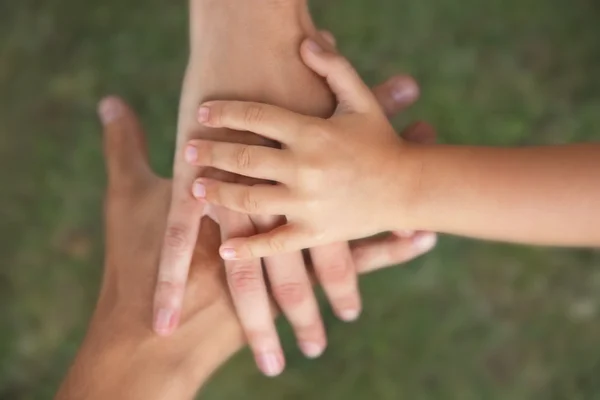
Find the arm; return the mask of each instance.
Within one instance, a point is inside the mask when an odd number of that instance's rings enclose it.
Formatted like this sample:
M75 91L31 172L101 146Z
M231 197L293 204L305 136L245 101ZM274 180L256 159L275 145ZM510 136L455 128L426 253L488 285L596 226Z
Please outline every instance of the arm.
M265 154L250 146L239 146L232 153L245 153L250 160L248 168L241 168L229 159L219 159L220 168L250 175L264 172L266 177L279 183L277 188L251 187L205 179L205 200L241 211L259 213L268 210L286 214L289 224L270 232L250 238L238 238L225 242L221 249L222 256L243 259L253 256L264 256L329 241L363 237L386 229L423 229L490 239L536 244L593 246L600 244L599 218L594 211L600 203L600 191L597 187L600 176L600 145L580 145L511 149L438 146L413 146L397 138L393 129L378 109L374 98L346 60L307 41L301 49L305 62L327 79L339 102L337 114L326 120L304 116L263 104L236 102L210 102L204 105L200 120L210 126L226 126L256 132L284 144L285 149ZM272 167L270 172L262 171L251 159L258 157ZM261 117L250 121L242 117L250 110ZM208 166L214 161L204 158Z
M545 245L576 246L600 246L600 216L597 209L600 204L600 145L594 144L519 148L504 148L433 146L415 150L414 160L422 166L414 201L409 207L415 217L414 225L426 229L479 238Z

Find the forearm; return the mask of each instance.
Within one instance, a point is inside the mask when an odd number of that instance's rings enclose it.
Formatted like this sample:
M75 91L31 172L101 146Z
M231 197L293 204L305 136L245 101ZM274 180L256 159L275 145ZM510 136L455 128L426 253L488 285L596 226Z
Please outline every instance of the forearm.
M234 99L258 101L278 105L301 113L328 116L333 110L333 99L324 83L304 65L299 56L299 46L303 38L317 36L317 31L311 20L305 0L190 0L190 55L183 88L180 108L178 148L182 147L190 137L236 142L267 143L255 135L227 130L211 130L199 126L196 119L198 106L204 101L219 99Z
M600 145L583 145L555 146L512 149L473 147L431 146L416 149L420 172L411 209L414 214L416 228L486 239L545 245L586 246L600 245L600 215L597 210L600 203Z

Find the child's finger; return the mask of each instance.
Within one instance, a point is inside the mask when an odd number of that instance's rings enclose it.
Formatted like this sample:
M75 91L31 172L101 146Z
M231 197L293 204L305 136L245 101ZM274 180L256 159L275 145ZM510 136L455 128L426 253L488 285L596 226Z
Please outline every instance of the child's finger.
M263 184L251 186L233 183L229 183L206 178L202 178L194 181L192 192L197 199L238 212L246 214L261 215L283 215L288 213L293 206L288 189L282 186Z
M110 186L131 186L137 181L148 177L151 173L143 130L137 117L124 101L117 97L110 96L99 102L98 113L104 128L104 148L107 172Z
M414 103L419 98L419 88L415 80L409 76L396 76L389 79L385 82L377 87L373 88L373 92L378 102L388 117L392 117Z
M373 109L376 104L373 94L347 59L338 54L325 51L321 46L311 39L306 39L301 46L301 54L304 61L308 67L318 74L326 79L330 87L336 96L339 104L338 108L338 112L367 112Z
M249 131L284 144L289 145L297 137L298 133L310 118L275 106L260 103L236 101L212 101L201 105L198 114L198 120L203 125L216 128L228 128L240 131Z
M268 257L273 255L292 252L312 247L314 243L313 235L308 234L296 226L291 224L287 224L276 228L269 232L245 238L230 239L221 245L220 252L221 257L226 260L239 260Z
M185 157L187 162L193 165L216 168L220 170L259 179L288 183L293 167L293 163L286 151L269 147L200 140L191 140L185 150Z

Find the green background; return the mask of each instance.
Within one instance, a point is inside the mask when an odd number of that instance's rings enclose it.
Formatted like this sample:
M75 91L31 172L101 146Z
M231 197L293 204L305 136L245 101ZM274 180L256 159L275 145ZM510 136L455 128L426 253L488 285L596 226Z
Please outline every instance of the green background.
M106 93L122 94L141 114L150 136L153 164L162 174L170 171L178 94L186 56L186 1L155 0L0 0L0 349L0 399L50 399L81 337L96 295L102 253L100 219L104 180L99 128L95 114L96 101ZM434 253L403 268L390 269L367 277L361 282L366 311L359 322L348 326L335 320L328 309L324 309L331 345L320 361L307 361L297 352L289 329L283 325L289 368L279 380L260 377L246 351L226 366L203 391L206 399L553 399L600 399L600 257L596 252L552 250L492 244L444 237ZM443 142L500 145L565 142L597 139L600 124L600 5L592 0L320 0L312 2L316 21L337 35L341 47L371 84L400 71L413 74L422 85L422 101L397 122L400 128L413 118L429 119L439 130Z

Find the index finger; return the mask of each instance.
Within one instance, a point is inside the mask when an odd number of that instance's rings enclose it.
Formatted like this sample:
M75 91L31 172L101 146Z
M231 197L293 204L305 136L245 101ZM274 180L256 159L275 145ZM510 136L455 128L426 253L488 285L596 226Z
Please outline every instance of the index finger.
M307 123L311 118L282 108L261 103L236 101L212 101L202 105L198 112L198 119L200 123L213 128L228 128L240 131L249 131L279 142L288 145L296 138L303 125Z
M189 191L174 191L173 201L169 212L159 265L158 278L155 291L154 304L153 328L156 333L163 336L170 335L176 328L179 322L187 278L198 234L204 206L193 198Z

